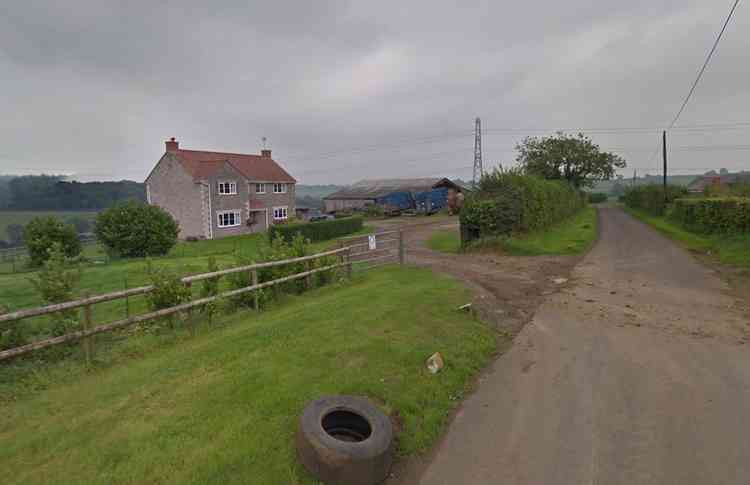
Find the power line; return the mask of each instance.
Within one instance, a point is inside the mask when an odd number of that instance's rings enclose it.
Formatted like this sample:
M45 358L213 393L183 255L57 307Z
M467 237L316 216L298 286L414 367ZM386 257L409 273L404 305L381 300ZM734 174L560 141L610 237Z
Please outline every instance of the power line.
M734 13L739 2L739 0L735 0L730 12L725 21L709 53L690 90L678 112L669 126L668 129L672 129L678 120L687 105L704 73L730 21Z

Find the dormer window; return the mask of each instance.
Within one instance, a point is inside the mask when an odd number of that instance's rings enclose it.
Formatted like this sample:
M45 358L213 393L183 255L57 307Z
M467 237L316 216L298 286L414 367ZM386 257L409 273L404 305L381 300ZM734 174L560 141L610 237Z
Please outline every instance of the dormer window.
M287 188L286 184L280 183L274 183L273 186L273 192L276 193L285 193L287 192Z
M223 181L218 183L218 193L222 195L237 195L237 187L236 182L230 181Z

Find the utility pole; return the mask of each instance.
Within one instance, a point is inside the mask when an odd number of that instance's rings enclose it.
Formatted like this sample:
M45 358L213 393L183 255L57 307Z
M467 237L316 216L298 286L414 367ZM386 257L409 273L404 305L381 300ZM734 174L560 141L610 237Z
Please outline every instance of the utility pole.
M663 132L663 184L664 198L665 204L667 201L667 144L666 146L667 140L667 135L665 129Z
M481 121L478 116L475 120L475 137L474 154L473 177L472 185L475 187L483 175L482 149L481 136Z

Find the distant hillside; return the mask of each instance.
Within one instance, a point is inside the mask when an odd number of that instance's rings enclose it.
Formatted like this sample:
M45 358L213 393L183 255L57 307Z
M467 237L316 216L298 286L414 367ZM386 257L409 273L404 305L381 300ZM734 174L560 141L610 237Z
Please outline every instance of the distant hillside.
M619 195L626 187L645 185L662 184L663 181L662 176L651 175L647 175L643 177L637 177L634 182L634 179L625 177L607 181L603 181L597 182L591 191L596 192L601 192L613 195ZM686 186L701 175L676 175L667 177L668 184Z
M145 189L144 184L125 180L117 182L93 182L83 183L62 181L63 177L52 175L38 175L32 176L0 177L0 210L100 210L111 206L116 202L126 200L138 200L145 201Z

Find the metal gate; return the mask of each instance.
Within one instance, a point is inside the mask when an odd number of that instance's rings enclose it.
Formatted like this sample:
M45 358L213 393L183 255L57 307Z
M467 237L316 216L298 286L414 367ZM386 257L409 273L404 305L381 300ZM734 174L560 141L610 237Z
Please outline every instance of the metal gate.
M370 269L384 265L397 263L404 264L405 256L405 252L403 234L403 230L392 230L363 235L347 237L340 239L340 247L351 247L348 257L354 271Z

